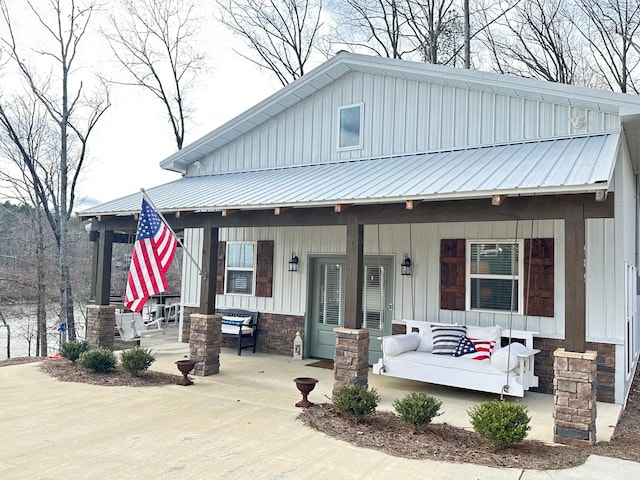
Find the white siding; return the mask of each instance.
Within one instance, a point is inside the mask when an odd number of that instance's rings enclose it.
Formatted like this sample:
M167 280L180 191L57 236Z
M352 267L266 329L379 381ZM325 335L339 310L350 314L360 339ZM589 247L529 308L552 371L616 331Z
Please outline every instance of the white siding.
M431 151L580 133L619 130L619 120L616 115L516 97L359 72L353 72L340 78L328 86L221 148L206 158L198 174L295 165ZM337 113L338 106L364 102L363 149L338 152L336 147Z
M564 338L564 226L562 220L544 221L457 223L365 226L364 255L395 255L394 288L394 319L413 318L419 320L455 321L472 325L496 324L539 332L542 337ZM555 318L487 313L442 311L439 307L440 240L444 238L489 239L555 238ZM345 254L346 227L299 227L271 228L220 229L220 240L274 240L274 296L270 298L235 295L217 296L216 305L258 309L262 311L303 315L307 309L308 259L310 255ZM622 342L623 333L618 326L615 303L604 300L618 297L613 247L613 220L587 220L587 251L589 255L587 266L587 336L589 341ZM412 258L412 276L400 276L399 266L405 252ZM294 251L300 260L298 272L288 272L288 261ZM183 279L183 290L187 284L190 289L182 291L199 295L199 288ZM197 272L192 268L186 275L197 276ZM185 272L189 267L185 260ZM196 297L190 296L189 303Z

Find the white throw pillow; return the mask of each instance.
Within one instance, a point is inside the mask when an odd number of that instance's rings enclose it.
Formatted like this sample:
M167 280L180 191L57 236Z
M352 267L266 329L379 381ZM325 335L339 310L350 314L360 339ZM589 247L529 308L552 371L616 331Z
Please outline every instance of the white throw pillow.
M495 342L496 345L500 345L500 341L502 330L501 326L495 326L485 327L471 326L467 326L467 337L473 340L474 339L478 340L491 341Z
M518 366L518 354L523 353L528 350L526 346L517 342L513 342L505 347L494 350L491 356L491 363L492 367L499 371L506 372L512 370Z
M416 351L431 353L433 349L433 336L430 324L427 324L425 328L420 328L419 337L419 344Z
M387 356L396 356L404 352L416 350L420 342L420 337L418 333L412 332L413 333L395 335L384 337L382 345L384 354Z

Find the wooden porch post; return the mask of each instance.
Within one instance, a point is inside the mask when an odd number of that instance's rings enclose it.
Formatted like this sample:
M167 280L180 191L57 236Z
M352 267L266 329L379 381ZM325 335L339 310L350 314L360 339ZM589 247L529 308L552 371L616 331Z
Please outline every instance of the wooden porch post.
M94 254L97 253L97 271L95 277L91 280L96 282L94 287L92 287L92 291L95 291L95 305L109 305L110 300L111 265L113 245L113 239L114 235L112 230L106 230L105 224L101 224L99 229L97 247L94 251Z
M364 226L360 224L356 215L349 215L347 219L346 259L345 290L345 308L344 327L350 329L358 329L362 328L362 296L363 270L363 246Z
M201 279L200 304L199 314L210 315L215 314L216 281L217 273L217 263L218 241L219 229L207 223L204 227L202 250L202 269L205 274Z
M585 290L585 228L584 205L576 205L565 208L565 327L566 351L584 353L586 349L586 312L585 303L586 299Z

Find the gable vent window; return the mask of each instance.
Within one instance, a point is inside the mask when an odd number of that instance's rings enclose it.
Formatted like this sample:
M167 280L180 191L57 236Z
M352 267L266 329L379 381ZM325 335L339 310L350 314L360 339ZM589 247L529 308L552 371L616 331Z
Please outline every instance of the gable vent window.
M362 132L364 103L338 107L338 150L345 150L358 149L363 147L363 137Z

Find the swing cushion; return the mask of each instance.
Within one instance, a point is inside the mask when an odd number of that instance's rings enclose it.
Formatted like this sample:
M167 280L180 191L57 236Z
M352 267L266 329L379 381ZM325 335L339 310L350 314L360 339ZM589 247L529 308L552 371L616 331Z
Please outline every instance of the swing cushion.
M496 350L491 354L491 363L492 367L501 372L508 372L519 366L518 355L528 351L526 346L517 342L510 343L511 344Z
M418 333L413 332L411 333L383 337L383 351L386 356L396 356L405 352L416 350L420 342L420 337Z

